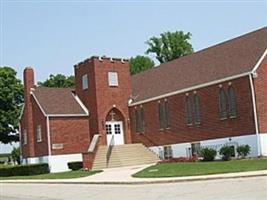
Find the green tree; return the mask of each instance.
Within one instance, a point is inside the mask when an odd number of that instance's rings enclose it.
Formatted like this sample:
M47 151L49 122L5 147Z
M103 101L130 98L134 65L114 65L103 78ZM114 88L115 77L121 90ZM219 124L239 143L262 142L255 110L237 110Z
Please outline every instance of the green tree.
M23 87L20 80L16 78L16 72L13 68L9 67L0 67L0 141L5 144L6 144L13 141L17 141L19 140L18 131L18 124L19 120L18 119L20 114L23 101Z
M174 32L165 32L161 34L160 33L160 37L153 37L149 39L146 43L149 47L146 52L147 54L152 53L156 54L156 58L160 63L164 63L183 56L193 53L193 48L189 41L191 38L191 33L185 33L182 31L178 31Z
M52 87L67 88L74 87L74 76L67 76L60 74L54 75L50 74L49 78L47 79L43 82L38 82L38 85L48 87Z
M13 162L18 162L16 163L20 165L20 153L21 155L20 149L18 146L17 148L13 148L13 151L12 149L11 155Z
M154 61L149 58L149 57L139 55L135 57L132 57L129 62L130 67L130 71L131 75L133 75L141 72L151 68L154 67L155 64Z

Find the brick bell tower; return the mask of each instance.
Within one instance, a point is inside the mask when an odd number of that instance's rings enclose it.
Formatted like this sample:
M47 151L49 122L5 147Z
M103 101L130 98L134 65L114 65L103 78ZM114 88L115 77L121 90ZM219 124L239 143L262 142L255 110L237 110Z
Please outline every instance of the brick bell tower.
M94 56L81 62L74 66L75 70L75 83L76 87L75 89L77 94L81 100L89 110L90 135L91 139L95 133L101 135L100 145L106 145L112 142L115 145L131 143L130 122L128 104L132 91L129 67L129 61L117 58L105 58Z

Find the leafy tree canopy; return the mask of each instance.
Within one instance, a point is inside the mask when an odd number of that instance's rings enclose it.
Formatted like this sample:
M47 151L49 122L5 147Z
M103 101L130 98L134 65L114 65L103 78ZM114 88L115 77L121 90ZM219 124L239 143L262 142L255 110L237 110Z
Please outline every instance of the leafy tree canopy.
M13 68L9 67L0 67L0 142L7 144L8 143L13 141L17 141L19 140L18 131L18 123L19 123L18 119L20 114L23 101L23 87L20 80L16 78L16 72Z
M135 57L132 57L129 62L130 67L130 71L131 75L133 75L141 72L151 68L154 67L155 64L154 61L149 58L149 57L139 55Z
M66 76L61 74L53 75L51 74L48 79L43 82L38 82L38 85L48 87L52 87L67 88L74 87L74 76Z
M183 56L193 53L193 48L189 41L191 38L191 33L185 33L182 31L177 31L175 32L165 32L161 34L160 33L160 37L153 37L149 39L146 43L149 47L146 52L147 54L152 53L156 54L156 58L160 63L164 63L180 57Z

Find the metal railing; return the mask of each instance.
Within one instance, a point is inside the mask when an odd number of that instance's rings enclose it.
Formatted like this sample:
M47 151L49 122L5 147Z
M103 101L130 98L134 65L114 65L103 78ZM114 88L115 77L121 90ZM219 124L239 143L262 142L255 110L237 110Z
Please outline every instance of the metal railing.
M114 139L114 135L112 135L110 142L108 146L108 148L106 156L106 165L108 166L112 151L113 147L115 143Z

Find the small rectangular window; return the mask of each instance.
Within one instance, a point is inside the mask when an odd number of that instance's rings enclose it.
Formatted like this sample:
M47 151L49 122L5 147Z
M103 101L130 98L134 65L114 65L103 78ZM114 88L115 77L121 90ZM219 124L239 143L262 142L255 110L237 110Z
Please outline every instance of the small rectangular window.
M108 72L108 78L109 86L118 86L118 73L116 72Z
M26 128L23 133L23 144L26 145L27 143L27 133Z
M88 89L88 78L87 74L86 74L82 76L82 88L83 90Z
M200 143L192 143L191 146L191 154L193 155L190 155L194 157L195 156L199 156L200 154L200 152L201 148Z
M37 127L36 134L36 138L37 142L41 142L42 140L41 127L41 125L38 125Z

